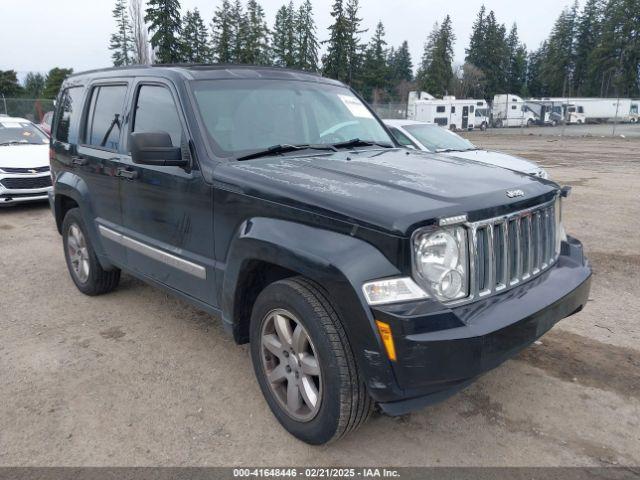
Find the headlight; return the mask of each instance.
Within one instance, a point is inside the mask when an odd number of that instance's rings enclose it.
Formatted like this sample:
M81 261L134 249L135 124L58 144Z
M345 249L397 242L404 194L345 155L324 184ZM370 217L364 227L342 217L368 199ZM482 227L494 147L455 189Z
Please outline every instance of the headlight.
M423 299L428 297L427 293L418 286L411 278L404 277L372 281L363 285L363 292L369 305L377 305L418 300Z
M414 269L417 282L435 297L442 301L448 301L466 297L468 293L468 261L467 230L461 226L456 226L430 231L420 232L414 236L413 244L414 252Z

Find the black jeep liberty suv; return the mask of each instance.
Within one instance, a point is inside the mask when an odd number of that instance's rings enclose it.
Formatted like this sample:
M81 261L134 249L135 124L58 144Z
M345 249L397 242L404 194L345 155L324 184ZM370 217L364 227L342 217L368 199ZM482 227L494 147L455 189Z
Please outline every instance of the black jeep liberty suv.
M579 241L563 233L561 204L568 191L549 181L493 166L400 148L373 111L348 86L313 74L275 68L232 66L157 66L101 70L73 75L65 82L58 97L51 142L51 163L54 188L50 200L71 277L81 293L99 295L117 287L121 270L163 288L221 318L238 343L249 342L256 378L273 413L288 431L305 442L319 444L334 440L363 424L376 404L390 415L406 413L449 396L537 339L563 318L580 311L588 300L591 272Z

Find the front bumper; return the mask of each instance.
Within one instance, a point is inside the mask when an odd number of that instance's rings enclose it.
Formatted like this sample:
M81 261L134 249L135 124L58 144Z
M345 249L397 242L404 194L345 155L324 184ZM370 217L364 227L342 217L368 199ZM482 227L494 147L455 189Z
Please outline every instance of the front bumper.
M49 191L52 191L50 171L33 174L14 174L0 173L0 206L26 202L47 200Z
M558 321L581 310L587 302L590 288L591 270L583 255L581 243L574 239L563 242L561 254L553 267L534 279L508 291L473 303L448 309L434 302L416 302L412 304L392 305L373 310L375 318L391 324L398 360L392 363L395 380L395 387L377 391L370 388L372 394L385 412L394 415L406 413L443 399L468 385L475 378L512 357L545 333Z

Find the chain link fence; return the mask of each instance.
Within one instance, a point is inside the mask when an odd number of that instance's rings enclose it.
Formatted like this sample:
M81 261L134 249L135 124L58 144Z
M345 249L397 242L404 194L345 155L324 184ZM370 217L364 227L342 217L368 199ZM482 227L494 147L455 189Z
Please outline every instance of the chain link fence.
M16 98L8 98L0 95L0 113L8 116L25 118L35 123L40 123L46 113L52 111L54 107L54 101L51 99L38 99Z
M407 102L404 103L374 103L370 104L373 109L378 115L382 119L407 119Z

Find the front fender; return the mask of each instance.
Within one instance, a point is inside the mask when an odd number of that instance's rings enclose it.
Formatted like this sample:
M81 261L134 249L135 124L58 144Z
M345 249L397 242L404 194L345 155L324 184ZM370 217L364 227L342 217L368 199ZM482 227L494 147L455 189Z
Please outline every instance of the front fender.
M234 308L235 293L243 270L249 262L257 260L277 265L313 280L326 290L342 321L356 359L372 396L378 401L376 393L393 388L395 381L390 364L383 352L382 346L375 324L372 312L367 304L361 289L362 284L371 279L399 275L400 271L381 253L371 244L352 236L284 220L260 217L247 220L241 224L232 241L228 253L224 273L221 303L224 318L229 324L239 320Z

